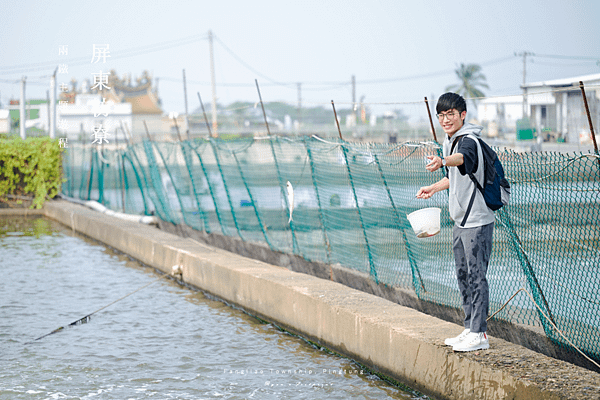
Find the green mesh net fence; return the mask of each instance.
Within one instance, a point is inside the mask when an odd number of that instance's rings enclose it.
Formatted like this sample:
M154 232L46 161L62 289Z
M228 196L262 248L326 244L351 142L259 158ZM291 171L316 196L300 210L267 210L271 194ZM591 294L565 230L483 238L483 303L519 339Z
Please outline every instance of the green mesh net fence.
M269 137L227 140L205 139L177 142L154 142L147 140L127 146L96 146L72 144L65 153L63 194L71 197L95 200L114 210L135 214L155 214L165 221L264 244L273 250L296 254L308 260L335 263L367 274L376 282L391 286L412 289L420 299L457 308L461 307L455 276L451 239L453 222L449 219L447 191L438 193L428 200L415 199L419 187L438 181L444 172L429 173L424 169L426 155L442 153L438 143L413 141L396 144L351 143L314 137ZM512 187L511 203L496 213L493 251L487 276L490 286L490 315L498 310L521 287L532 295L535 302L522 290L494 318L516 323L542 327L551 340L568 348L572 346L552 327L550 320L576 346L596 360L600 360L600 282L598 271L600 256L600 161L597 155L589 153L516 152L504 149L498 152ZM441 207L441 233L429 238L417 238L405 216L411 212L424 207ZM288 180L294 189L293 219L290 223L286 186Z

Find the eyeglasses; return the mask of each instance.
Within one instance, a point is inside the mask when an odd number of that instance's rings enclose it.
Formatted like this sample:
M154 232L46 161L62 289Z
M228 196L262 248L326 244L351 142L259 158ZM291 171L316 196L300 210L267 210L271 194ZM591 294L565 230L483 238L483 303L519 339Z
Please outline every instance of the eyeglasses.
M446 118L449 120L452 120L456 118L459 114L458 112L451 112L443 114L445 113L436 114L440 122L441 121L443 121L445 117Z

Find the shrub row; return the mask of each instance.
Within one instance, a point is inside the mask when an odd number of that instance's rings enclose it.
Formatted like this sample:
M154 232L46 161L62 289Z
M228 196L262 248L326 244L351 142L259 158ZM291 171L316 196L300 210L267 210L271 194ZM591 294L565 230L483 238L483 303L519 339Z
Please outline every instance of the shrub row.
M47 137L28 138L24 140L17 136L0 138L0 201L6 203L23 203L19 199L26 197L32 197L31 208L41 208L46 198L52 198L59 193L63 181L62 174L62 150L59 145L58 139L51 139Z

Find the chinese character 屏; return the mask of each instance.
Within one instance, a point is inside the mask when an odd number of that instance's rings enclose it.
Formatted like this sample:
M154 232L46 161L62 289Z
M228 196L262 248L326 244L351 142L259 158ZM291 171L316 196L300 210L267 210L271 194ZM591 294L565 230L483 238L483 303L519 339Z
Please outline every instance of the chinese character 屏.
M112 57L108 54L109 52L109 46L108 44L102 45L98 45L94 44L93 47L93 57L91 63L97 63L102 59L104 64L106 61L107 56L108 57Z

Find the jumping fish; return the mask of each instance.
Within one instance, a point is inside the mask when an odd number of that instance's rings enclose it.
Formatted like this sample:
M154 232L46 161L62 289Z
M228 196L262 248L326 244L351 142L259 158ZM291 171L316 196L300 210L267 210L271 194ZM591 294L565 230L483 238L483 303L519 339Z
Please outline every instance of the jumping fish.
M294 190L292 185L288 180L287 182L287 197L288 201L289 213L290 217L289 218L288 223L291 223L292 220L293 222L292 215L294 208Z

